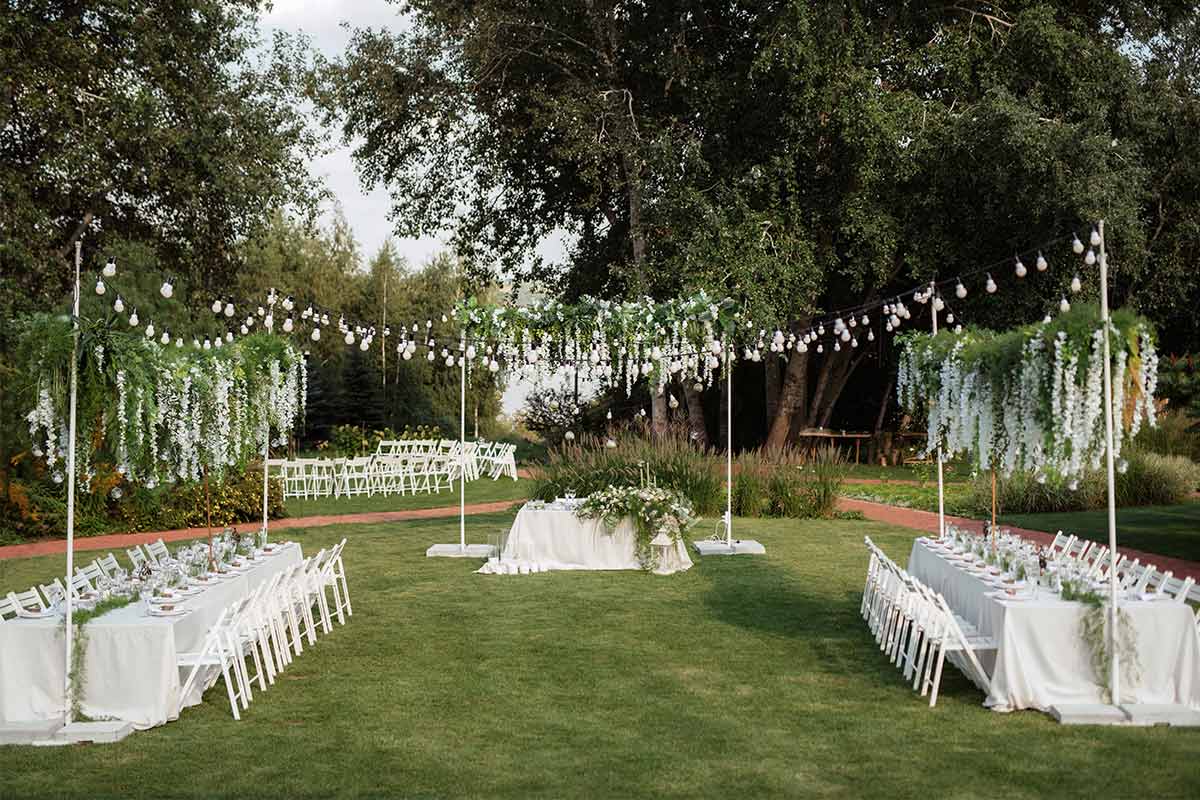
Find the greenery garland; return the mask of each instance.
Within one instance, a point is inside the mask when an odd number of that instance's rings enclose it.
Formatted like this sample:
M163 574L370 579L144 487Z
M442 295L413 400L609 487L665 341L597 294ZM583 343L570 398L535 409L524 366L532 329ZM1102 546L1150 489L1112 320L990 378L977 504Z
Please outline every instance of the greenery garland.
M72 642L72 660L71 669L68 675L68 701L73 719L78 720L82 718L81 704L86 685L86 673L84 667L88 641L86 627L93 620L111 611L130 605L137 598L116 596L99 602L91 609L74 609L72 613L72 624L75 630ZM60 619L59 631L65 633L66 621L65 616Z
M631 518L634 524L637 557L643 569L651 570L657 566L658 559L651 541L660 533L668 534L674 544L682 541L685 533L699 522L689 501L678 491L651 486L637 487L611 487L589 495L578 511L582 517L600 519L610 536L624 518Z
M264 333L249 335L211 349L165 346L135 330L122 329L116 316L101 320L80 320L76 460L78 476L86 482L94 475L89 463L98 456L112 462L123 476L152 488L160 481L197 480L205 470L219 477L228 467L240 466L259 453L269 430L290 431L304 411L307 379L304 358L286 339ZM23 388L31 410L27 415L33 455L44 460L56 483L62 481L67 447L68 392L72 347L71 319L66 316L36 315L24 320L18 357L28 379Z
M1109 606L1103 595L1085 587L1079 587L1070 581L1063 581L1061 595L1063 600L1084 603L1087 607L1080 622L1080 635L1089 650L1092 669L1101 688L1104 702L1111 702L1112 690L1110 677ZM1137 652L1137 633L1131 619L1125 610L1117 606L1118 626L1117 655L1122 675L1129 677L1131 684L1139 680L1141 667Z
M1104 453L1102 331L1099 308L1094 305L1079 305L1055 318L1002 333L979 329L947 330L935 335L911 332L903 336L898 381L898 398L902 408L912 414L927 413L929 452L940 446L947 457L971 452L979 469L997 468L1006 475L1019 468L1033 471L1041 482L1050 474L1076 479L1088 468L1097 469ZM1157 357L1150 323L1126 310L1112 314L1110 343L1115 417L1114 457L1119 457L1122 440L1137 433L1142 424L1155 424L1154 392L1157 380Z

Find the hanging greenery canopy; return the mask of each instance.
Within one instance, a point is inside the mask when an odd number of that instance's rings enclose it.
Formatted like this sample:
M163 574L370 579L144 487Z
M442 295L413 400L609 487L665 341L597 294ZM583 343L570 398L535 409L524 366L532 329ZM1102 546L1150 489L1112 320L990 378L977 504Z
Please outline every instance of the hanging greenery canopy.
M898 397L901 407L912 414L928 413L928 452L940 446L946 456L970 453L980 469L996 468L1006 475L1017 469L1033 471L1040 481L1053 474L1073 481L1086 469L1098 469L1104 456L1105 430L1103 411L1103 333L1099 308L1094 305L1079 305L1053 319L1001 333L984 330L943 331L938 334L910 333L903 336L898 381ZM1135 435L1143 424L1155 425L1154 397L1158 362L1151 325L1128 311L1116 311L1111 316L1110 340L1114 417L1114 458L1119 457L1123 439Z
M615 383L623 380L627 394L641 377L661 389L672 377L711 385L725 347L733 348L739 325L745 326L738 307L729 297L718 301L702 291L694 296L662 302L650 300L615 302L586 297L571 305L554 300L531 307L479 304L473 297L455 309L452 317L464 336L468 363L475 360L495 373L503 363L516 370L531 371L545 364ZM741 336L761 348L766 331L751 326ZM405 341L405 357L410 357L420 343L415 338Z
M227 467L240 466L260 451L272 428L283 434L290 431L304 412L307 378L304 358L286 339L265 333L253 334L207 349L177 344L165 346L138 330L122 330L112 317L100 320L80 319L76 472L86 482L94 475L89 463L100 458L112 462L119 473L153 488L159 481L197 480L205 470L219 476ZM63 480L68 442L69 382L72 348L72 328L69 316L36 315L25 321L21 355L32 409L27 415L34 456L43 458L57 483Z

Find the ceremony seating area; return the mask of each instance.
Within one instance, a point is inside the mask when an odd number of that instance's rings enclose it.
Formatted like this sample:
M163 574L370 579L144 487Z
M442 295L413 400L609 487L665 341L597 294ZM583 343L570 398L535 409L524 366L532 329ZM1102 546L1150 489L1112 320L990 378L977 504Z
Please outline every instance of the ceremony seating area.
M359 496L429 494L453 489L461 474L469 481L485 476L497 480L503 476L518 480L514 444L499 442L467 442L464 449L459 440L382 440L372 455L332 459L323 458L269 459L267 468L282 482L285 499L344 498Z

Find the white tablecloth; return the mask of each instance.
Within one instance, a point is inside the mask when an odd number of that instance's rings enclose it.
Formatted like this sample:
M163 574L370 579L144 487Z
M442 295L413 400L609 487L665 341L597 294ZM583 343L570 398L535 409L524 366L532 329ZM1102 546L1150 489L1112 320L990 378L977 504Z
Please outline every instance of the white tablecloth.
M1084 603L1066 601L1042 588L1035 599L1017 600L994 597L995 588L948 560L918 539L914 543L908 566L909 573L943 595L952 610L998 642L997 652L979 660L991 674L991 691L984 704L999 711L1033 708L1047 711L1051 705L1101 703L1103 691L1091 666L1091 653L1080 633L1081 621L1089 609ZM1200 708L1200 640L1190 608L1169 600L1122 601L1120 605L1135 628L1140 675L1136 683L1122 675L1122 703L1179 704Z
M610 533L599 519L580 518L573 511L525 508L520 510L512 525L507 542L498 560L490 560L479 571L486 574L507 574L562 570L637 570L642 568L636 552L636 536L632 521L626 518ZM665 557L659 557L655 573L669 574L691 568L692 564L685 545L680 540L667 550Z
M177 668L177 653L199 650L209 628L224 608L301 559L301 547L293 542L245 572L226 579L181 602L190 612L178 618L148 617L140 600L88 622L83 693L80 708L88 717L121 719L143 729L177 718L180 708L198 704L203 687L218 677L218 670L184 699L179 696L187 671ZM58 618L40 620L15 619L0 623L0 722L24 722L59 718L65 713L65 630Z

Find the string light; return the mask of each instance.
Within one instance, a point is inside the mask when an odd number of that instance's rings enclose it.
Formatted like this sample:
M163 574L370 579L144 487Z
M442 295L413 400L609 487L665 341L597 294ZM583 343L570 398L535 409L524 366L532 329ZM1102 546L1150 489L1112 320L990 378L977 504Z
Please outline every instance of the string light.
M119 314L124 312L125 308L123 301L120 295L118 295L114 303L113 308L115 312Z
M1024 278L1027 273L1027 269L1018 256L1015 263L1015 273L1018 278Z
M1090 238L1090 244L1095 247L1100 245L1101 239L1098 229L1094 226L1091 231Z
M134 309L129 319L129 323L130 327L137 327L139 323L138 315L136 309Z
M958 280L955 290L956 297L959 299L965 299L968 293L966 287L962 284L961 280Z
M1080 278L1077 273L1073 278L1070 285L1070 289L1072 293L1077 293L1081 291L1082 286Z
M1078 239L1077 235L1073 235L1072 246L1073 252L1076 254L1082 254L1084 250L1084 246L1082 242Z
M160 290L160 294L165 298L169 299L173 296L174 288L169 278L162 283Z
M1086 265L1090 266L1094 265L1096 261L1095 253L1093 249L1089 248L1085 256L1084 260Z
M115 259L111 257L106 261L101 273L106 277L114 277L117 271Z
M95 293L101 296L105 294L106 288L102 278L99 278L95 286Z
M995 293L997 291L997 287L990 273L988 273L985 288L988 293L991 294Z
M1064 295L1060 302L1059 307L1061 312L1064 313L1068 312L1070 309L1070 304Z
M1048 267L1048 263L1040 250L1039 250L1037 259L1036 264L1036 269L1040 272L1044 272Z

